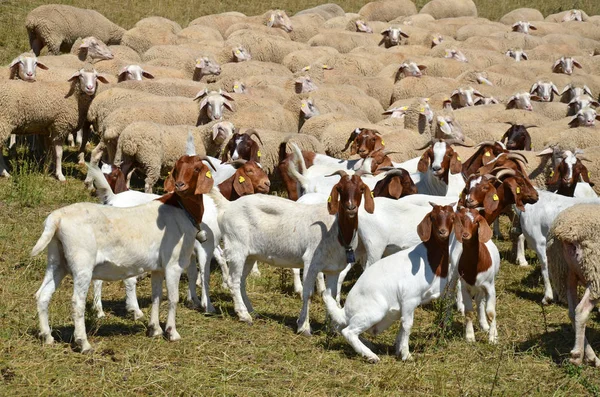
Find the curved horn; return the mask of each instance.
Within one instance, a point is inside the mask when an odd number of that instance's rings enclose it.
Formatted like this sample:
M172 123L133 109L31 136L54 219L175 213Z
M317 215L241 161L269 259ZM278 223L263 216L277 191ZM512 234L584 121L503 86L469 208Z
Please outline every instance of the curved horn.
M341 178L348 175L345 171L341 170L338 170L333 173L329 175L326 175L326 177L330 177L335 175L339 175Z
M249 133L249 131L246 131L246 134L250 136L250 137L254 135L255 136L257 137L261 145L263 145L263 143L259 135L256 130L252 129Z
M473 147L473 145L469 145L460 140L456 139L449 139L444 141L450 145L456 145L466 147Z
M483 141L479 143L475 146L477 147L484 146L484 145L488 145L492 146L496 144L496 141Z
M385 155L383 156L387 156L391 154L394 154L401 153L397 151L384 149L382 153Z
M403 169L397 168L392 168L386 173L385 177L402 176L403 176L405 171ZM384 167L387 168L389 167Z
M499 180L504 176L516 176L516 171L512 169L509 169L503 168L496 174L496 178ZM492 170L493 173L496 170Z
M198 156L202 161L206 161L213 169L214 170L216 171L216 169L214 165L212 163L210 159L206 156Z
M436 142L438 140L434 138L433 138L423 146L415 149L416 150L422 150L430 146Z
M236 169L244 165L247 161L247 160L241 159L239 159L225 163L231 165Z
M498 179L497 176L493 175L488 173L489 174L484 174L484 177L489 180L493 180Z
M506 121L508 122L503 122L512 126L518 125L514 122L512 121L511 121Z
M583 153L580 153L575 155L577 159L581 160L582 161L588 161L590 162L593 161L583 155Z
M362 170L358 170L353 174L361 177L365 175L374 175L370 172L365 170L360 169Z
M475 210L479 212L482 211L486 210L485 209L485 207L476 207Z
M524 163L528 163L528 161L525 156L520 153L512 152L511 152L507 154L507 158L524 161Z
M539 126L532 124L526 124L522 126L527 129L528 128L536 128Z

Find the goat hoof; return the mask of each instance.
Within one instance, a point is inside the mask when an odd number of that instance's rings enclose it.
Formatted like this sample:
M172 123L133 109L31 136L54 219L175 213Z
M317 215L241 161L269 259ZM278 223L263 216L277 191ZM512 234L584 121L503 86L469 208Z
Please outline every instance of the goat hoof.
M49 345L54 343L54 338L49 334L45 335L40 335L40 336L43 340L44 344L45 344Z
M465 339L468 343L472 343L476 342L475 336L473 335L467 335L465 338Z
M168 340L172 342L180 340L181 338L180 334L174 328L170 327L168 327L166 331L166 333Z
M99 311L97 314L97 319L101 319L106 317L105 313L103 311Z
M135 310L131 311L133 315L134 320L136 321L141 319L144 317L144 313L141 310L137 309L139 310Z
M570 358L570 363L577 366L581 366L582 365L582 361L581 357L577 358Z
M239 315L239 319L240 321L248 324L248 325L252 325L253 323L252 317L248 314L244 314L246 315Z
M160 326L154 327L155 326L150 326L147 333L149 337L155 337L162 336L163 332Z
M89 354L93 353L93 349L92 347L87 340L85 341L77 340L76 342L80 347L80 352L83 354Z
M297 332L297 333L307 337L312 337L310 327L307 328L299 328Z
M374 355L375 356L371 356L367 357L367 362L371 364L376 364L380 362L380 358L378 356Z
M544 296L544 298L543 298L541 303L543 304L541 305L549 305L553 300L553 298L552 297Z
M407 353L406 355L402 355L402 361L414 361L414 359L411 353Z
M519 266L522 267L528 267L530 266L526 260L519 260L518 263Z
M205 313L208 314L212 314L216 313L216 311L215 307L211 304L212 305L207 306L204 310Z

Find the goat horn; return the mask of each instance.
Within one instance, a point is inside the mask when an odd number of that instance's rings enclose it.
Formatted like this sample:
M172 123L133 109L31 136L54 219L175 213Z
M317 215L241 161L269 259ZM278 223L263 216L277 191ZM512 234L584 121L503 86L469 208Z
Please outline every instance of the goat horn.
M527 124L522 126L525 126L523 127L527 129L528 128L536 128L539 126L532 124Z
M244 165L247 161L248 160L242 159L239 159L225 163L231 165L236 169Z
M404 175L404 172L406 172L402 169L396 168L392 168L386 173L386 177L400 176ZM389 167L384 167L387 168Z
M335 175L339 175L341 178L347 176L349 175L344 171L342 170L338 170L333 173L329 175L326 175L326 177L334 176Z
M524 163L528 163L528 161L525 156L520 153L519 153L512 152L507 154L507 158L519 160L523 161Z
M511 121L506 121L508 122L503 122L512 126L518 125L516 123Z
M432 145L433 144L438 140L434 138L431 139L431 140L421 147L414 149L417 150L422 150Z
M489 180L492 180L497 179L497 176L490 174L485 174L484 177Z
M391 154L396 154L401 152L390 150L384 149L384 151L382 153L386 156L387 156Z
M590 159L586 157L581 154L578 154L577 156L576 154L576 158L582 161L587 161L591 162L593 160L590 160Z
M501 169L496 175L496 177L499 181L503 176L516 176L516 171L512 169L510 169L504 168L506 169ZM492 170L492 172L494 171L496 170Z
M354 175L361 177L365 175L372 175L372 173L368 171L364 170L359 170L355 172Z
M213 169L214 170L216 171L216 169L214 165L212 163L210 159L206 156L198 156L202 161L206 161Z
M496 142L494 141L483 141L479 143L476 146L478 147L486 145L495 145Z
M259 135L256 130L252 129L249 133L247 130L246 134L250 136L254 135L255 136L256 136L261 144L262 146L263 144L263 143Z
M456 145L466 147L473 147L473 145L469 145L460 140L456 139L448 139L450 140L445 140L446 143L450 145Z

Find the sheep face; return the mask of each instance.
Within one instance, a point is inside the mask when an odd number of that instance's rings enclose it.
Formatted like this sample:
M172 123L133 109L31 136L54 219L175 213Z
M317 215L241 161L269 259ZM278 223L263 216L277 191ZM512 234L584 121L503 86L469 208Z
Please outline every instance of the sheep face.
M527 55L522 49L518 49L514 50L513 49L509 49L505 54L507 56L513 58L516 62L520 62L522 60L528 60L528 56Z
M452 92L451 97L452 101L457 105L453 106L457 108L464 107L474 106L474 96L481 97L485 96L478 91L470 87L467 88L460 88Z
M530 111L534 111L531 103L531 99L537 100L541 99L535 95L531 95L527 92L522 93L518 93L512 96L507 104L507 109L520 109Z
M293 31L293 27L291 21L285 12L281 10L275 10L271 15L267 23L267 27L279 28L283 30L288 33Z
M221 71L220 65L215 61L207 57L203 57L197 60L195 68L203 75L220 75Z
M444 58L449 59L453 59L459 62L469 63L467 58L461 51L454 49L447 49L445 53Z
M96 70L88 71L81 69L72 75L68 80L70 82L79 81L79 86L82 92L83 92L87 95L91 96L95 95L97 87L97 82L100 81L105 84L108 84L108 80L102 76L98 74Z
M241 46L237 46L239 47L236 47L232 50L234 59L236 62L240 62L247 61L251 60L252 58L248 50Z
M564 57L564 56L555 61L551 70L555 73L561 73L569 75L573 74L574 67L582 69L582 65L573 58L571 57Z
M148 79L153 79L154 77L152 74L142 69L142 67L138 65L128 65L123 67L119 73L118 78L118 82L126 81L131 80L142 81L144 77Z
M233 100L233 98L226 93L214 91L207 93L206 90L202 90L194 99L195 100L202 99L199 109L201 111L206 108L207 115L210 120L221 120L223 116L223 109L226 108L231 111L233 111L233 107L228 100L229 99Z
M455 139L460 141L464 141L464 135L460 126L451 116L437 116L437 125L443 136L437 138L451 139Z
M220 121L222 122L215 123L212 128L213 133L212 136L213 142L218 145L222 144L230 138L235 132L235 128L232 122L226 121Z
M541 102L551 102L554 98L554 94L559 95L558 89L557 89L556 85L551 82L538 81L533 84L530 90L530 94L537 96Z
M358 21L355 21L356 31L358 32L369 33L373 33L373 29L367 25L364 21L360 20L356 20Z
M46 70L49 68L37 60L37 58L33 54L30 56L20 56L16 58L10 63L9 67L11 70L11 76L16 76L23 81L32 82L36 80L36 67Z
M566 102L568 103L575 98L579 96L586 94L593 98L591 91L587 85L583 85L583 87L577 87L572 84L568 84L568 85L564 87L563 91L560 93L562 102Z
M581 10L573 9L563 16L562 21L562 22L577 21L583 21L583 15Z
M432 41L431 46L432 48L442 43L444 40L443 36L440 34L436 34L432 36Z
M492 97L483 97L481 98L477 98L475 101L475 105L485 105L498 104L499 102L496 98Z
M587 107L600 107L600 103L594 100L588 95L580 95L575 98L568 103L569 111L569 115L573 115L578 113L581 110Z
M295 80L295 87L296 93L302 93L309 92L317 90L318 87L314 84L310 76L302 76Z
M233 88L233 92L238 94L247 92L246 91L246 87L244 83L239 81L235 81L234 84Z
M523 21L519 21L512 25L512 31L521 33L528 34L530 30L537 30L537 28L529 22Z
M406 112L408 108L408 106L403 106L401 107L391 108L387 110L382 114L385 115L389 115L390 118L396 118L401 119L405 117Z
M422 77L422 72L428 68L423 65L418 65L414 62L405 62L400 65L398 70L398 74L407 77Z
M320 114L319 110L317 108L314 104L313 100L309 98L310 99L302 100L301 103L301 110L302 114L305 119L309 119Z
M595 109L590 107L579 110L573 119L568 123L572 127L593 127L596 120L600 120L600 115L598 115Z
M79 47L79 51L80 59L84 60L86 59L86 55L93 60L109 60L115 58L112 52L106 44L94 37L90 36L85 38L82 43Z
M402 37L408 38L409 36L405 33L398 27L389 27L381 32L382 38L382 42L388 47L395 46L399 45Z

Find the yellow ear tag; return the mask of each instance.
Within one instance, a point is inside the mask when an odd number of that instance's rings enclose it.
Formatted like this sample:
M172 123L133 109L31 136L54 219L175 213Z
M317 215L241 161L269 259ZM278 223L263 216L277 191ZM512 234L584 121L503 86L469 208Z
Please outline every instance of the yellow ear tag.
M445 125L447 123L444 121L440 121L439 124L441 126Z
M302 103L301 106L302 108L306 107L306 103Z
M385 146L385 142L382 140L381 141L381 145L384 146Z
M302 69L303 71L307 71L310 70L311 66L309 66L311 65L307 66Z
M588 178L592 177L591 176L591 172L588 171Z
M206 175L207 178L212 178L212 175L210 171L211 170L207 171L205 175Z
M239 183L243 183L245 182L245 178L241 176L240 175L239 180L238 178Z
M491 156L490 152L488 152L486 151L484 155L484 156L489 157Z
M326 69L330 67L326 64L323 64L322 67L324 69Z
M259 150L257 153L257 157L261 157L261 153Z
M425 110L424 106L423 108L422 106L419 110L420 112L424 112Z
M239 85L234 85L234 89L238 89L239 87Z
M270 19L269 18L270 22L273 22L275 18L273 14L271 14Z
M499 199L498 195L496 194L493 195L493 200L496 201L500 200Z
M240 50L236 50L235 53L236 55L240 55L241 54Z
M554 171L551 171L550 173L550 177L552 177L554 175Z
M520 187L517 186L516 188L516 192L518 195L521 191Z
M457 156L457 159L458 161L462 161L460 157L461 156Z
M399 109L403 110L407 110L408 108L408 106L403 106Z
M331 203L331 196L329 196L327 202L330 203Z
M371 197L374 198L374 194L372 190L371 193Z

